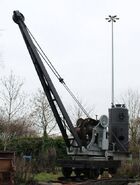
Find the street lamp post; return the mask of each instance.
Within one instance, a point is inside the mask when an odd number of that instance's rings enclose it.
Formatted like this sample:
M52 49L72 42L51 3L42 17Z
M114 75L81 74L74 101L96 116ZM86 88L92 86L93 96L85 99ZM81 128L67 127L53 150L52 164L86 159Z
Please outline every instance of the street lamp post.
M113 33L114 35L113 24L115 22L117 22L115 21L120 19L115 15L115 16L108 15L110 16L105 19L109 22L111 22L111 31L112 35L111 33L112 41L111 39L112 43L112 102L111 103L113 108L114 104L114 37Z

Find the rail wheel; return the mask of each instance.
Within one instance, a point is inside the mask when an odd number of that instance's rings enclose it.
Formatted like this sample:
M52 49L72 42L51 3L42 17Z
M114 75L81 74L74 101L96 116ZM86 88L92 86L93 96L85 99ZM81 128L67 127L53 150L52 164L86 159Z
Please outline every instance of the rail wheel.
M92 170L93 176L95 179L100 175L100 170L95 168L95 169Z
M108 172L111 174L115 174L117 171L117 169L115 168L109 168Z
M98 177L100 173L99 169L85 169L84 172L85 177L94 179Z
M84 176L87 178L90 178L90 169L86 168L85 167L83 174L84 172Z
M99 171L101 175L103 174L105 170L102 168L101 167Z
M64 167L63 166L62 171L63 176L67 178L71 176L72 172L72 168Z
M80 176L82 172L83 171L79 168L75 168L74 171L74 172L77 177L81 177Z

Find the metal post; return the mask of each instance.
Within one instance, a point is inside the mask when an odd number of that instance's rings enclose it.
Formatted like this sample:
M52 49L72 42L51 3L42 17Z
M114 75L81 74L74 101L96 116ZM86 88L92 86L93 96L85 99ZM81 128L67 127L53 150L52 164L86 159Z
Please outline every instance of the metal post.
M113 23L117 21L116 20L120 19L119 18L118 19L116 15L114 16L109 15L109 17L105 19L109 21L107 22L111 22L111 30L112 40L111 38L112 46L112 101L111 104L113 108L114 105L114 36Z

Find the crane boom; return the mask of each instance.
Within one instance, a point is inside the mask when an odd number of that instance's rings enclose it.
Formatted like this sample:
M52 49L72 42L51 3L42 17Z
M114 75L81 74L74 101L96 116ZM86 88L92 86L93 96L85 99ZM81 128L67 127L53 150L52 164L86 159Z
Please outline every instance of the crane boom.
M36 47L33 42L31 37L28 31L27 27L24 22L24 16L18 11L14 11L13 14L13 19L15 23L17 23L21 32L27 48L31 57L33 63L39 78L43 88L48 100L52 110L61 132L67 147L70 147L71 145L71 144L66 131L66 127L68 127L77 144L77 146L81 148L82 146L80 138L78 136L77 132L76 132L67 112L56 90L48 73L43 63ZM63 122L57 109L57 105L58 106L62 114L65 121L66 122Z

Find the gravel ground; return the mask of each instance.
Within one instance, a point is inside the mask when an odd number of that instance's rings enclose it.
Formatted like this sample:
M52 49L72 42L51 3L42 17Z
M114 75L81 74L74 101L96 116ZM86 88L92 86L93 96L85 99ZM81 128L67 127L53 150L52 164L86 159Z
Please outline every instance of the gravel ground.
M123 180L125 179L118 179L116 180L87 180L83 182L65 182L61 183L57 182L41 182L37 184L39 185L140 185L140 181L134 182L129 182L128 184L128 181Z

